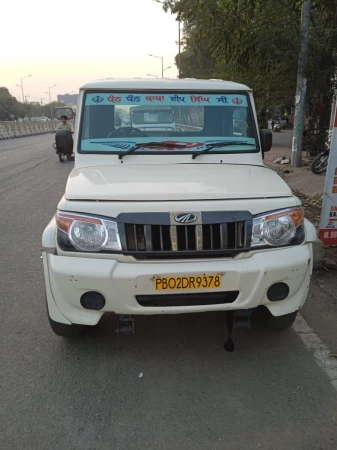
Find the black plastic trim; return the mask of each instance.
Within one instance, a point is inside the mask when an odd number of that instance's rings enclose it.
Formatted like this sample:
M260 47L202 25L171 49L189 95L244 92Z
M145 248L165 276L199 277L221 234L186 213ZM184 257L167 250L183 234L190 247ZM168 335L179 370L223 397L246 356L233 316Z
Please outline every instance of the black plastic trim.
M170 225L170 213L154 212L147 212L145 213L122 213L118 215L116 219L118 223L137 225Z
M239 295L239 291L226 291L224 292L215 292L180 294L143 295L139 295L135 297L139 305L146 307L163 307L196 306L210 305L229 304L234 303Z
M152 212L148 212L144 213L122 213L117 216L115 220L119 223L125 223L137 225L170 225L170 213ZM253 219L253 215L248 211L211 211L207 212L201 212L203 225L239 222L250 221ZM186 212L190 212L188 209Z

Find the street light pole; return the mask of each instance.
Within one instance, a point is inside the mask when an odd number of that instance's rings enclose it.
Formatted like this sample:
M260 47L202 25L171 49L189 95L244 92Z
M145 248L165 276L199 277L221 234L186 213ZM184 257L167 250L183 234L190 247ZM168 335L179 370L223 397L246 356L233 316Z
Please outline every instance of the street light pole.
M48 89L49 92L46 92L46 94L49 94L50 105L51 119L52 121L53 119L52 103L51 98L51 90L52 88L58 86L56 85L52 85L54 86L50 86Z
M180 80L181 76L181 24L179 16L178 19L178 55L178 77Z
M177 18L178 22L178 63L178 78L181 78L181 23L179 13L178 14ZM161 0L152 0L155 1L156 3L160 3L164 5L165 5L165 2Z
M32 76L30 75L23 77L20 78L21 82L21 84L16 86L21 87L22 94L23 104L25 101L24 91L23 84L23 79L30 77Z
M164 57L162 56L158 56L150 54L148 55L151 57L152 57L156 58L161 59L161 65L162 69L161 70L162 76L161 76L163 79L164 69Z

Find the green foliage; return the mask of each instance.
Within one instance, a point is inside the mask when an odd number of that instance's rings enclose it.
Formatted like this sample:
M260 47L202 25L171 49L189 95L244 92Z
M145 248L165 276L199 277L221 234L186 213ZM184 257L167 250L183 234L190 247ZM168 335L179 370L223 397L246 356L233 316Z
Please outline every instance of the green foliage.
M13 120L11 116L14 115L14 119L18 120L19 118L45 116L51 119L51 107L53 111L53 117L56 117L55 110L56 107L64 106L64 103L58 102L52 102L51 104L41 105L37 102L27 103L24 104L19 102L15 97L10 94L8 89L4 87L0 87L0 121Z
M10 94L8 89L4 87L0 87L0 121L11 120L11 115L13 114L15 119L21 116L24 117L26 113L26 106L19 102Z
M181 72L183 77L214 78L229 79L244 83L254 89L258 112L262 116L267 109L274 110L274 107L289 108L294 102L300 44L300 29L302 1L287 0L199 0L165 0L164 9L176 14L184 24L184 50L181 56ZM337 64L337 9L335 0L313 0L311 13L310 44L308 75L308 105L313 109L322 99L331 100Z

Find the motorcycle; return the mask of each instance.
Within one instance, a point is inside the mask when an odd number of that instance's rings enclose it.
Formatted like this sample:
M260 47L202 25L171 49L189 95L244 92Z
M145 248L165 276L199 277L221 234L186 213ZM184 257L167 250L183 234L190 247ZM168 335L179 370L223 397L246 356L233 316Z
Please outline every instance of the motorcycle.
M331 148L327 147L317 155L313 160L311 166L311 171L315 174L321 174L326 172L328 164L329 158L330 149Z
M55 135L55 143L52 144L59 158L60 162L64 162L65 160L70 161L74 161L73 150L73 143L72 132L67 130L61 129L60 130L56 130Z
M272 131L275 132L280 132L282 128L281 122L279 121L272 121L271 123Z

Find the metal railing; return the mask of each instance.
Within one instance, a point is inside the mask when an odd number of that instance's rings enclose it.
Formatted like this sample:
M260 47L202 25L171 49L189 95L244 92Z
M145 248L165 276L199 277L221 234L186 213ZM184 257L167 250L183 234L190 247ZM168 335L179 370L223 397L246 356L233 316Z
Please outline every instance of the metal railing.
M31 122L27 121L19 122L11 122L0 122L0 140L4 140L29 136L44 134L53 132L56 127L57 121L39 122Z

